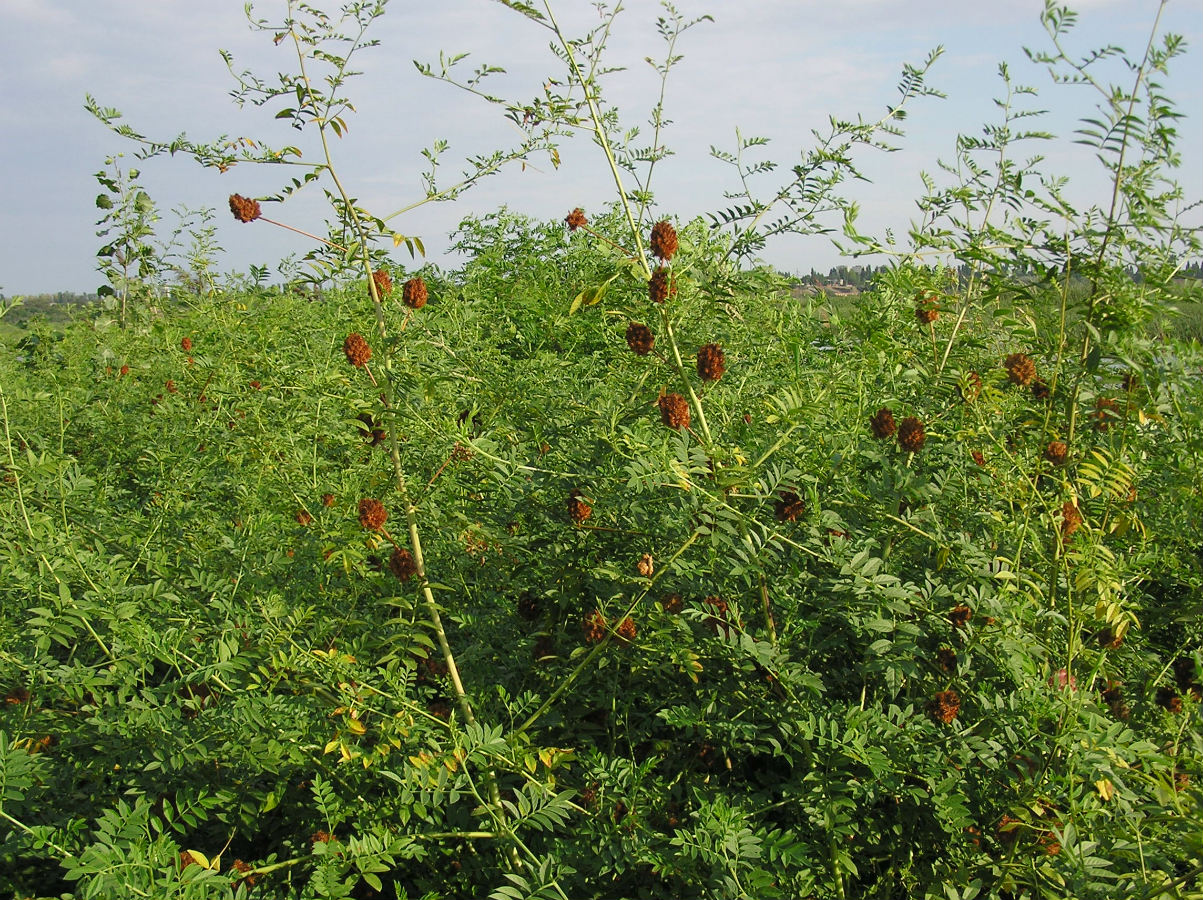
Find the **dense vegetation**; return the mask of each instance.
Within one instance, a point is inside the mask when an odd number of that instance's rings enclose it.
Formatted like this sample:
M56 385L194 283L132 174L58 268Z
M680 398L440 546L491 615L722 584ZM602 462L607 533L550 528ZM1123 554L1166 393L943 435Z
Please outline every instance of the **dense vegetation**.
M747 259L773 231L817 229L790 204L842 208L835 192L852 165L841 153L880 141L881 129L846 123L772 195L690 223L652 214L645 183L609 207L542 224L506 211L464 221L453 238L470 259L455 272L398 266L375 239L394 235L329 179L334 221L312 260L324 293L192 283L165 300L131 269L113 269L107 306L65 327L42 323L0 350L0 890L13 897L830 898L1198 897L1203 863L1203 351L1155 327L1183 292L1180 261L1198 254L1198 234L1172 217L1173 118L1153 78L1177 52L1172 36L1135 65L1137 87L1100 101L1099 160L1115 175L1116 203L1074 211L1050 179L1039 196L1008 148L1022 136L996 127L957 146L967 179L931 191L911 248L838 314ZM588 122L619 179L663 155L630 153L593 80L587 91L547 98L546 122ZM282 76L286 112L324 138L314 181L335 173L325 138L335 98ZM301 65L328 62L333 24L299 3L272 32L296 39ZM115 175L111 245L138 248L148 206ZM229 208L249 228L267 227L257 201L234 195ZM383 4L351 4L355 51ZM575 72L599 43L564 39L564 63ZM173 148L216 166L237 162L183 139ZM1044 17L1057 48L1073 16L1050 5ZM534 131L512 159L548 147L552 132ZM688 26L669 9L661 27L671 45ZM1044 62L1095 77L1096 68L1055 55ZM922 70L907 68L903 83L922 97ZM937 249L952 265L923 263Z

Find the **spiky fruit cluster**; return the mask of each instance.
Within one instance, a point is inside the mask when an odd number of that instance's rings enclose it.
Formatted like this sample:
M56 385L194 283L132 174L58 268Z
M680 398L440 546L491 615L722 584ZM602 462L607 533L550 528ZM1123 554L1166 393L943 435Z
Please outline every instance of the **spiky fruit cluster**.
M948 615L949 622L956 628L964 627L972 617L972 609L965 605L957 605Z
M242 196L238 194L232 194L229 198L229 207L233 215L239 222L248 223L258 219L261 215L261 210L259 202Z
M698 349L696 365L699 378L705 381L718 381L725 372L725 354L719 345L711 343L704 345Z
M180 344L181 349L186 353L191 352L193 344L190 337L185 337L181 339Z
M691 417L689 403L683 396L677 393L670 393L659 398L659 407L663 424L674 429L689 428Z
M1155 699L1158 705L1172 714L1180 714L1183 709L1183 704L1182 699L1172 688L1164 687L1159 687L1156 692Z
M1057 466L1063 465L1066 461L1068 454L1068 448L1067 444L1061 441L1050 441L1046 447L1044 453L1044 458L1049 462Z
M680 594L673 593L662 598L660 602L662 609L667 613L672 614L676 614L682 611L684 605L683 600Z
M607 627L605 618L599 610L595 610L583 619L582 626L585 634L585 638L588 643L600 643L605 637L607 633Z
M888 439L896 433L897 427L891 409L882 406L870 419L870 427L875 438L883 440Z
M625 617L615 630L616 639L621 643L627 644L633 641L637 636L637 628L635 623L631 617Z
M654 561L652 555L645 552L636 564L636 568L639 574L644 577L651 577L654 573Z
M973 450L971 453L971 457L977 466L984 467L986 463L985 457L980 450Z
M1015 353L1007 356L1004 361L1004 367L1008 374L1008 378L1012 383L1022 387L1030 384L1036 375L1035 365L1032 359L1023 353Z
M393 575L399 580L403 582L409 581L418 571L416 562L411 552L406 548L395 547L390 557L389 568Z
M1060 530L1062 541L1067 543L1084 522L1083 517L1078 507L1071 501L1066 501L1063 505L1061 511L1061 526Z
M775 503L775 515L778 521L785 522L796 522L805 512L805 503L795 491L781 491L778 499Z
M923 424L917 417L905 417L899 425L897 436L900 447L909 452L918 452L924 445L926 438Z
M954 690L938 691L929 705L929 712L938 720L946 724L950 723L958 714L961 703L960 695Z
M253 870L251 865L240 859L235 859L232 865L232 870L248 888L253 887L258 883L258 875L252 874Z
M335 496L331 493L326 493L321 496L321 502L324 507L332 507L335 502Z
M675 286L672 282L670 271L666 268L661 266L654 270L648 283L649 300L656 303L664 303L670 295L675 293Z
M372 351L366 340L358 332L352 332L344 341L343 350L348 360L353 366L362 367L369 361L372 355Z
M312 521L312 516L306 509L300 509L295 514L295 519L301 526L308 526Z
M358 505L359 522L362 527L373 531L381 531L388 517L387 511L380 501L372 498L363 498Z
M372 273L372 279L375 285L377 293L381 298L387 296L391 293L392 287L392 281L388 271L382 268L377 270Z
M916 319L921 324L930 324L939 318L939 312L938 297L934 292L926 291L919 295L915 312Z
M1030 386L1031 393L1036 400L1043 401L1048 399L1051 395L1051 389L1044 379L1037 377L1032 382Z
M581 524L592 515L592 507L584 500L579 491L575 490L571 492L566 504L569 516L577 525Z
M678 237L673 225L667 221L662 221L655 224L652 228L650 236L650 248L652 253L661 260L670 261L678 250Z
M403 287L402 299L404 304L411 309L420 309L425 305L428 299L428 292L426 284L419 275L406 281Z
M938 649L936 657L937 663L941 669L947 672L951 672L956 669L957 657L955 650L948 647L943 647Z
M653 349L655 341L654 335L646 325L639 323L631 322L626 331L625 338L631 350L638 355L645 356Z
M582 209L576 208L566 217L565 221L570 231L574 231L581 227L586 225L588 221Z

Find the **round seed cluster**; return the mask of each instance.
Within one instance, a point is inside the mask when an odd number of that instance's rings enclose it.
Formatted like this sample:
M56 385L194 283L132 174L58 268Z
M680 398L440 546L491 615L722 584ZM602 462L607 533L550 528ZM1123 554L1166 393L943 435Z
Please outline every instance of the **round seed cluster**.
M662 608L666 613L675 614L681 612L684 606L683 599L680 594L674 593L662 598L660 602Z
M362 367L369 361L372 355L372 351L366 340L359 333L353 332L344 341L343 350L348 360L353 366Z
M948 615L949 622L956 628L964 627L968 623L972 617L972 609L965 605L958 605L951 610Z
M573 490L567 501L567 508L569 516L577 525L581 524L592 515L592 507L584 500L579 491Z
M898 427L898 443L905 450L909 452L918 452L925 443L926 437L922 422L917 417L905 417Z
M1036 375L1035 365L1032 359L1023 353L1015 353L1007 356L1004 361L1004 367L1008 373L1008 378L1012 383L1022 387L1030 384Z
M384 297L390 294L392 289L392 281L388 271L382 268L377 270L372 273L372 278L376 288L377 293L380 297Z
M870 427L875 438L883 440L888 439L896 434L897 428L894 417L890 409L882 406L870 419Z
M725 371L725 358L723 350L719 345L711 343L702 346L697 352L697 370L699 378L705 381L716 381L721 378Z
M929 712L938 720L946 724L950 723L958 714L961 702L959 695L954 689L937 692L929 706Z
M646 325L631 321L625 334L626 340L631 350L638 355L645 356L653 349L655 341L654 335Z
M980 375L975 371L970 371L963 379L959 386L959 390L962 398L966 403L972 403L979 397L982 389L982 380Z
M659 407L663 424L674 429L688 428L690 424L690 410L688 401L681 395L676 393L670 393L659 398Z
M428 300L428 291L424 280L419 276L406 281L403 287L403 301L406 306L416 310L422 308Z
M1071 501L1066 501L1063 505L1061 511L1062 522L1061 525L1061 532L1062 541L1067 543L1084 522L1083 517L1078 507Z
M181 349L186 353L190 353L192 349L193 345L192 341L190 337L183 337L180 342Z
M417 572L417 565L411 552L406 548L395 547L389 561L389 569L397 579L403 582L409 581Z
M312 516L306 509L300 509L295 514L295 519L301 526L308 526L312 521Z
M261 210L259 202L242 196L238 194L232 194L229 198L229 207L233 215L239 222L248 223L258 219L261 215Z
M795 522L805 513L805 503L795 491L782 491L775 503L775 514L778 521L785 522Z
M379 531L383 528L388 516L387 510L379 500L368 498L360 500L358 508L360 525L364 528L374 531Z
M1051 391L1048 384L1044 379L1037 377L1032 382L1030 386L1031 392L1034 398L1041 401L1047 400L1051 395Z
M625 617L615 630L616 638L620 643L627 644L635 639L637 635L637 628L635 623L631 617Z
M582 209L576 208L566 217L565 221L570 231L574 231L587 224L587 219Z
M1107 397L1098 397L1095 403L1095 412L1093 413L1094 427L1097 431L1104 432L1108 431L1110 427L1112 418L1116 415L1117 408L1117 404L1115 400Z
M588 643L599 643L606 637L607 629L605 618L599 610L595 610L587 616L586 616L582 624L585 634L585 638Z
M662 221L655 224L652 228L650 236L650 248L652 253L661 260L670 261L678 250L678 236L672 224L667 221Z
M636 568L639 574L644 577L651 577L654 573L654 561L652 555L645 552L636 564Z
M1063 465L1066 461L1068 454L1068 446L1064 442L1058 441L1051 441L1046 447L1044 453L1044 458L1049 462L1057 466Z
M938 319L939 313L938 296L933 292L923 292L917 299L917 305L915 311L916 320L921 324L929 324Z
M649 300L658 303L664 303L670 295L675 292L675 287L671 282L670 271L666 268L661 266L654 270L648 284Z

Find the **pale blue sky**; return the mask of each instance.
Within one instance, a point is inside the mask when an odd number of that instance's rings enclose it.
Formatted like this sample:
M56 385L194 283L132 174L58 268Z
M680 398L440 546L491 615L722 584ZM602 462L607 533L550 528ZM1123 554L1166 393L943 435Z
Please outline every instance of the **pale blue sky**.
M668 88L669 144L678 154L662 165L656 184L659 210L684 219L723 205L722 191L734 186L726 168L708 158L708 146L732 147L735 130L770 137L770 156L787 168L830 114L878 116L895 100L894 86L903 61L917 62L937 43L947 48L929 80L949 98L921 100L912 109L901 153L862 157L874 184L856 188L865 228L905 232L922 188L918 173L951 156L957 131L975 133L994 116L998 61L1009 61L1015 80L1041 88L1040 105L1055 110L1040 126L1067 136L1094 102L1084 89L1055 88L1044 71L1026 61L1021 48L1048 46L1038 18L1042 0L678 0L683 14L715 16L684 36L678 50L685 56ZM299 137L255 108L238 109L226 95L233 86L217 50L230 49L239 64L268 76L291 65L288 49L246 28L241 0L0 0L0 123L5 135L0 152L7 190L0 212L0 291L9 296L55 290L94 290L103 280L95 270L96 172L108 155L124 151L131 165L133 146L105 130L82 109L85 92L123 111L134 128L157 137L248 136L295 144ZM383 45L360 58L367 73L351 85L359 110L337 151L352 193L373 210L391 211L420 196L421 149L437 138L450 139L452 155L482 153L511 143L517 133L492 107L416 74L411 59L436 59L439 50L472 52L471 61L506 65L515 94L528 96L544 75L559 74L542 30L489 0L392 1L376 32ZM563 148L564 166L507 170L454 203L426 206L394 225L423 238L432 259L443 263L448 231L464 216L505 205L539 218L561 217L574 207L596 208L614 196L598 149L580 138ZM275 228L237 225L224 207L228 194L263 195L275 191L283 174L279 168L238 166L222 176L182 158L159 158L143 165L143 183L170 223L176 205L217 207L223 272L307 250L304 241ZM1191 49L1175 63L1166 88L1183 113L1180 179L1192 199L1203 195L1203 5L1196 0L1170 0L1161 28L1184 34ZM631 124L644 125L656 82L643 57L661 54L654 0L627 0L610 53L628 71L614 75L609 90ZM1070 45L1080 51L1115 43L1139 57L1157 4L1152 0L1073 0L1081 16ZM787 271L824 270L840 260L825 239L783 239L769 245L764 259ZM1086 153L1065 142L1045 148L1049 171L1072 176L1082 203L1104 190ZM321 194L312 190L269 212L275 218L320 232L325 215ZM573 29L592 20L592 3L562 0L555 7ZM283 0L260 0L257 12L277 19ZM448 155L443 170L452 175L459 157Z

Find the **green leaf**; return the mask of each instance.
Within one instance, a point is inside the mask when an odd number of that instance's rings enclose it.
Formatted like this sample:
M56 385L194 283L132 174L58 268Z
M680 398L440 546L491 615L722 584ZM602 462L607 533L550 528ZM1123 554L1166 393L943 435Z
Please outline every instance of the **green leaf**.
M583 307L595 305L603 299L610 285L618 276L619 272L615 272L609 278L597 285L592 286L580 292L574 299L570 307L569 315L573 314Z
M95 203L98 209L110 209L113 207L113 203L110 197L104 193L97 196Z

